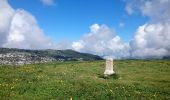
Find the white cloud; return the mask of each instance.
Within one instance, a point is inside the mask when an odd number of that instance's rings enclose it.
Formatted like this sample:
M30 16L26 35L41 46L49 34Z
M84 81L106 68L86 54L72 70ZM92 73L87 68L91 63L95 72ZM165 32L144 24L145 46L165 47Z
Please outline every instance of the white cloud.
M22 9L18 9L16 10L14 9L9 5L7 0L0 0L0 8L1 6L0 13L0 22L3 22L1 23L0 24L0 36L1 34L0 41L1 41L0 44L1 47L21 48L28 49L37 49L50 48L52 47L52 43L50 39L45 36L43 32L39 27L36 20L33 15L32 15L28 12Z
M80 51L84 46L84 44L82 40L80 40L76 42L73 42L72 46L76 51Z
M8 35L8 31L10 26L10 23L14 14L14 10L9 6L6 0L0 0L0 47L4 42L5 44Z
M125 24L124 22L120 22L119 25L120 28L122 28L126 25Z
M170 10L169 4L170 6L170 0L149 0L151 1L146 1L140 4L140 9L143 15L148 16L152 18L157 18L155 17L160 18L162 16L170 17L165 15L168 14L169 14L169 8Z
M73 47L71 45L72 41L65 40L61 40L54 45L54 49L60 50L67 49L71 49Z
M124 58L129 57L129 45L123 42L120 38L120 37L115 34L114 30L105 25L92 24L94 25L90 26L90 32L81 38L80 40L73 42L72 46L74 50L80 51L83 52L91 53L96 54L103 56L112 56L114 58Z
M168 16L170 13L169 8L170 10L170 0L127 0L126 3L127 3L125 9L126 10L128 14L132 14L139 11L140 13L141 11L142 15L147 16L151 18L156 19L164 16L164 17L168 18L170 16Z
M170 17L169 19L170 13L170 0L141 0L138 2L127 2L133 4L133 6L135 10L138 9L144 16L148 16L150 19L151 20L147 23L146 23L138 28L134 36L134 37L130 43L131 49L132 47L131 53L132 57L143 58L161 58L165 56L170 56Z
M53 0L41 0L42 3L47 6L54 6L55 5L55 1Z
M138 28L138 29L135 35L133 40L131 42L131 46L133 50L132 55L132 57L145 58L151 58L149 57L156 58L163 58L161 57L170 55L170 22L159 22L157 23L152 23L146 24Z
M100 28L101 27L97 24L93 24L90 28L93 33L97 33Z
M131 6L131 4L127 4L125 8L126 12L130 15L132 15L134 11L133 10Z

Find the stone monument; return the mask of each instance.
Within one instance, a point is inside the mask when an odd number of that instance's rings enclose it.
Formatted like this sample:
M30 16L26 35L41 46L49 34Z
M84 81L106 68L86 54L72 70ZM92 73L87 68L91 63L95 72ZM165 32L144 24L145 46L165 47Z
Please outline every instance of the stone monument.
M104 76L108 76L114 74L115 72L113 70L113 58L106 58L106 65L105 69Z

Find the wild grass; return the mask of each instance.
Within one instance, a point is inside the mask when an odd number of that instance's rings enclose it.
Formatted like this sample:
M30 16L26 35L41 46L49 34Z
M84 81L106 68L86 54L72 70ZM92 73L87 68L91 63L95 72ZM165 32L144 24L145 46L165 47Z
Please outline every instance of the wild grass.
M0 65L0 99L3 100L9 99L14 100L23 100L41 99L39 100L46 99L69 100L70 96L74 100L111 100L115 99L122 100L129 100L146 99L151 100L156 99L160 100L161 99L167 100L170 99L170 60L118 60L114 62L114 70L117 74L106 78L103 74L105 66L105 61L94 61L80 62L76 61L72 62L58 62L42 64L37 64L16 66L12 66Z

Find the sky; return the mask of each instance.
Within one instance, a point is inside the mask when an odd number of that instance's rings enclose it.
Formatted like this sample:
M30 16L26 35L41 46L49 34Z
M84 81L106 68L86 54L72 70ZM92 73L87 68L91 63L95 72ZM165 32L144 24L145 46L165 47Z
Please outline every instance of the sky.
M29 49L72 49L81 52L96 54L104 57L108 56L112 57L116 59L127 58L161 58L166 56L170 56L170 6L170 0L0 0L0 47L16 48Z
M101 24L105 24L115 29L115 30L124 40L125 41L129 41L138 26L144 24L144 23L147 19L148 18L142 16L136 15L136 17L131 16L128 16L125 10L125 2L117 0L54 0L52 5L50 6L42 4L41 0L9 0L9 3L14 9L21 8L29 12L36 17L37 20L41 29L43 29L45 34L49 36L56 42L57 42L63 39L66 40L77 40L84 34L88 32L89 28L89 26L95 23Z

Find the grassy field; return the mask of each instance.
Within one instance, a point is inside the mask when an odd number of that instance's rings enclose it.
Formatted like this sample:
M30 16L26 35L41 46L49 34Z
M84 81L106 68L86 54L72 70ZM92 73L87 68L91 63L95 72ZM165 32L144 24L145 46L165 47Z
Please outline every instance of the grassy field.
M170 61L166 60L122 60L118 61L114 61L114 69L117 74L114 76L107 78L103 78L103 74L105 66L105 61L77 62L60 62L43 64L39 64L16 66L10 66L0 65L0 100L12 99L19 100L45 99L55 100L53 99L64 100L68 100L71 98L74 100L110 100L115 99L122 100L126 100L133 99L131 100L144 99L142 100L149 99L147 100L158 99L156 100L164 99L162 100L170 99Z

